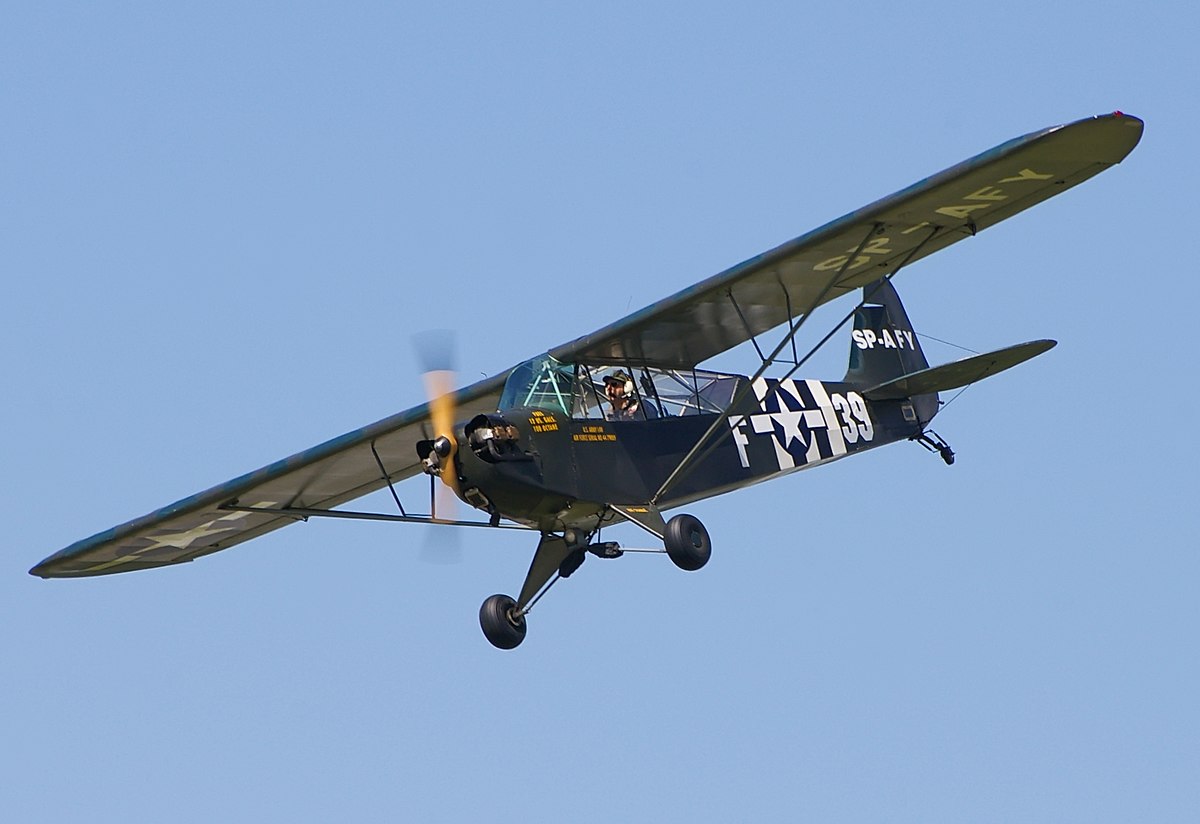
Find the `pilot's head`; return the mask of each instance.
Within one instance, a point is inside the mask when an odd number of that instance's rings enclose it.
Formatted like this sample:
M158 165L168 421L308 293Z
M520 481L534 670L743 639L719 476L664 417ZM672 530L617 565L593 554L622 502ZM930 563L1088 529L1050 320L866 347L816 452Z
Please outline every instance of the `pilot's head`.
M634 391L634 385L632 377L622 369L604 377L605 390L607 398L619 409L632 400Z

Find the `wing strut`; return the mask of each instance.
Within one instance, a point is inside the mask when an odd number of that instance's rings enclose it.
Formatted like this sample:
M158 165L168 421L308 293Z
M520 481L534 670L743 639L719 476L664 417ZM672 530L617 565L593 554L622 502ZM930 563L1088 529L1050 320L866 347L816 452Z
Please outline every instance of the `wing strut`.
M407 515L392 481L376 448L375 441L370 444L372 453L383 477L387 484L392 496L400 511L401 515Z
M734 296L731 288L727 293L728 297L736 312L743 326L761 361L767 361L752 330ZM792 319L789 313L789 326L792 326L791 321ZM785 298L787 297L786 288L785 291ZM792 338L794 341L794 331ZM777 355L779 350L775 350Z
M893 271L883 277L871 292L865 295L850 313L845 316L834 328L806 353L805 357L799 361L780 378L781 381L791 378L808 359L826 343L843 326L853 318L854 313L871 299L885 281L889 282L918 253L921 248L945 227L935 225L927 237L918 244Z
M847 259L810 305L808 309L750 379L735 394L726 408L680 462L649 501L652 506L657 506L665 493L678 482L720 443L715 440L710 442L711 436L732 416L733 411L752 390L755 382L762 376L789 341L794 341L795 336L815 307L820 305L828 292L837 283L851 262L855 260L872 236L883 230L883 224L874 223L866 236L855 251ZM795 364L780 380L789 378L844 325L853 318L855 312L870 300L879 286L869 294L864 295L858 304ZM935 236L941 231L942 226L933 226L928 234L893 270L878 282L889 281Z
M828 293L842 277L852 262L856 260L872 237L883 230L883 224L875 222L852 253L827 282L801 318L772 351L769 357L764 359L755 374L731 401L730 405L712 424L684 457L650 500L651 505L657 506L662 496L680 477L685 468L689 468L700 449L707 444L714 432L727 421L733 408L741 401L752 386L772 364L782 350L796 335L815 307L819 306ZM727 293L732 301L732 286Z
M789 329L795 324L795 316L792 311L790 295L786 285L783 283L782 278L776 277L783 293L788 317ZM794 333L791 338L792 358L793 363L798 362L799 358Z
M323 517L339 519L384 521L501 529L513 529L528 530L532 528L518 523L506 524L493 524L489 522L454 520L449 520L428 515L399 515L395 514L341 510L291 507L242 506L235 501L216 507L221 511L283 515L303 522L313 517Z

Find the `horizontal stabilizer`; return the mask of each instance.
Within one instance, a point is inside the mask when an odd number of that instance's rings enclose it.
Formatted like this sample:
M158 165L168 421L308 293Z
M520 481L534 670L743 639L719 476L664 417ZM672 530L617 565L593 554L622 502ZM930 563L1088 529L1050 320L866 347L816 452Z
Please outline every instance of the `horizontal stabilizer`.
M1055 340L1038 340L1012 346L989 353L974 356L946 364L917 371L875 386L862 392L865 397L871 400L897 399L950 390L965 386L1008 369L1045 352L1057 345Z

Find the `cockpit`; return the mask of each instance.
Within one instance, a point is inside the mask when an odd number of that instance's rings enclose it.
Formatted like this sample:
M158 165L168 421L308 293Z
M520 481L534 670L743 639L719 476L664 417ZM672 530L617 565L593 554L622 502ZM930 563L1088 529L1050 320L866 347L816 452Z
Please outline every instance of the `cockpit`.
M541 409L585 420L649 420L660 418L722 413L730 404L743 377L695 369L668 369L613 363L597 364L563 363L546 354L524 363L514 369L507 380L500 399L500 411L521 408Z

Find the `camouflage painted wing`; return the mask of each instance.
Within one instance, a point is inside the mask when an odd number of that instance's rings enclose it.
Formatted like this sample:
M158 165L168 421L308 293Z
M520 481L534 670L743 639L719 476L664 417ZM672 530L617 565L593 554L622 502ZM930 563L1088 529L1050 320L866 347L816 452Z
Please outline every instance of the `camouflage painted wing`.
M666 298L607 327L551 350L550 354L562 361L641 363L668 368L689 368L895 270L900 266L955 243L1082 182L1121 161L1138 144L1144 127L1141 119L1116 112L1042 130L1005 143Z
M427 436L424 427L430 416L427 404L400 413L334 439L66 547L35 566L29 573L45 578L92 576L158 567L185 562L227 548L294 522L295 518L273 512L262 514L222 509L227 504L277 509L282 507L328 509L381 488L387 484L413 476L421 471L414 444ZM507 371L459 391L457 404L464 416L495 411ZM389 479L384 478L374 453L388 470Z

